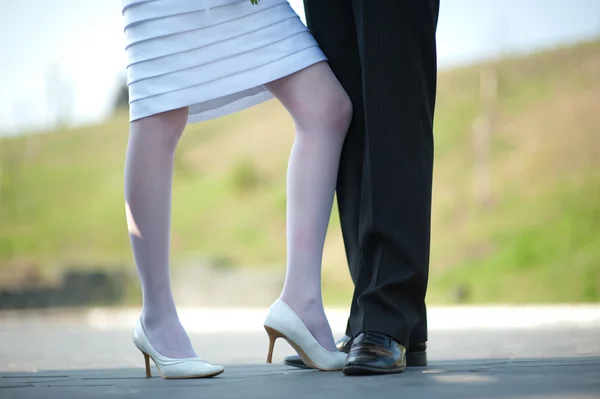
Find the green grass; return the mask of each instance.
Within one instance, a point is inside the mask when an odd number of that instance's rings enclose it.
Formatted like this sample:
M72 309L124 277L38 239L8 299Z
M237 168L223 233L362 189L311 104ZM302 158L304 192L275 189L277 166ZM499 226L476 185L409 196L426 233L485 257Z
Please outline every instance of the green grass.
M600 48L600 41L485 65L498 71L499 91L490 147L491 203L480 203L473 194L474 151L472 147L471 125L478 112L479 65L440 73L435 127L436 141L431 274L429 302L579 302L600 300ZM117 267L133 264L124 218L122 177L128 126L126 114L119 114L103 125L0 140L0 274L16 274L15 265L30 264L45 272L69 265ZM285 169L293 135L293 123L279 104L271 102L228 117L188 127L177 154L173 194L172 247L174 261L196 257L226 265L284 268L285 256ZM324 259L324 281L328 301L347 302L351 292L337 215L334 208Z
M537 199L535 206L508 202L491 214L484 212L475 216L486 228L472 235L481 248L488 249L484 253L473 251L459 264L443 272L434 274L431 285L430 299L435 302L443 302L457 299L455 295L461 288L465 293L464 301L469 302L595 302L600 301L600 247L598 237L600 222L600 175L584 186L562 182L544 196ZM502 217L512 221L505 226L493 220ZM515 215L521 207L520 219Z

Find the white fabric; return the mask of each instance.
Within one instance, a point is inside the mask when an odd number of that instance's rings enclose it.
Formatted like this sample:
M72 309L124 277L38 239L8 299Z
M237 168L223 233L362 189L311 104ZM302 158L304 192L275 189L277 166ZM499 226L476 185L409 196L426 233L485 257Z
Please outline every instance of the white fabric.
M305 68L326 58L305 26L286 0L261 0L258 5L251 4L250 0L122 0L128 62L127 79L129 88L131 121L162 112L189 106L189 123L214 118L250 107L272 98L271 94L263 85Z

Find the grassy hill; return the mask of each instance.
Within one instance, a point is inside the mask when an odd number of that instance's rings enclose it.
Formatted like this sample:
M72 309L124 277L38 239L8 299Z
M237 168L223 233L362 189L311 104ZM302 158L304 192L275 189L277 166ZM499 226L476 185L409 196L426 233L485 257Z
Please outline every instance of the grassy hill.
M540 302L600 300L600 96L600 41L495 63L440 72L436 116L436 145L430 302ZM101 125L0 140L0 271L12 276L23 264L47 272L66 265L119 267L132 264L124 217L122 178L128 126L127 115L122 114ZM211 259L222 265L283 268L285 257L285 169L293 135L293 124L279 104L271 102L222 119L189 126L177 154L173 207L173 259ZM492 122L489 162L490 194L486 201L479 201L474 192L474 165L478 164L472 138L472 125L479 112L479 71L492 66L498 75L498 97ZM345 262L337 213L335 209L326 246L324 279L329 299L347 301L351 287Z

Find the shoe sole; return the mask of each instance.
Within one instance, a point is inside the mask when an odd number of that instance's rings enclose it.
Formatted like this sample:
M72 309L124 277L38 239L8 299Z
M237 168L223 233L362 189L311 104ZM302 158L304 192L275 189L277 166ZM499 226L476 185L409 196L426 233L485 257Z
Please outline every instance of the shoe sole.
M372 375L393 374L400 373L405 371L405 367L394 369L384 369L365 366L346 366L343 370L343 374L350 376L367 376Z
M312 367L308 366L302 362L301 364L299 363L294 363L288 362L284 360L284 364L295 368L304 369L313 369Z
M406 355L406 363L407 367L422 367L427 366L427 352L425 351L418 351L416 352L407 352Z
M211 378L217 376L223 373L224 371L225 370L221 370L219 371L207 374L196 375L188 376L163 376L161 373L161 377L165 379L192 379Z
M418 352L407 352L406 359L407 367L423 367L427 366L427 351L420 351ZM304 369L313 369L312 367L308 366L302 362L301 364L294 362L288 362L284 360L285 365L297 368Z

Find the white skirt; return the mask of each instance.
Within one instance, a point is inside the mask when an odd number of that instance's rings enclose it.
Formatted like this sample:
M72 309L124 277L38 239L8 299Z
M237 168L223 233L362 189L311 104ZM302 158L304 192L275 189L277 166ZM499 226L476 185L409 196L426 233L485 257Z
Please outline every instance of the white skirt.
M126 39L127 69L131 121L182 107L189 107L189 123L219 117L260 103L272 98L272 94L265 88L265 84L286 76L326 59L312 36L286 0L261 0L258 5L252 5L250 0L122 0Z

